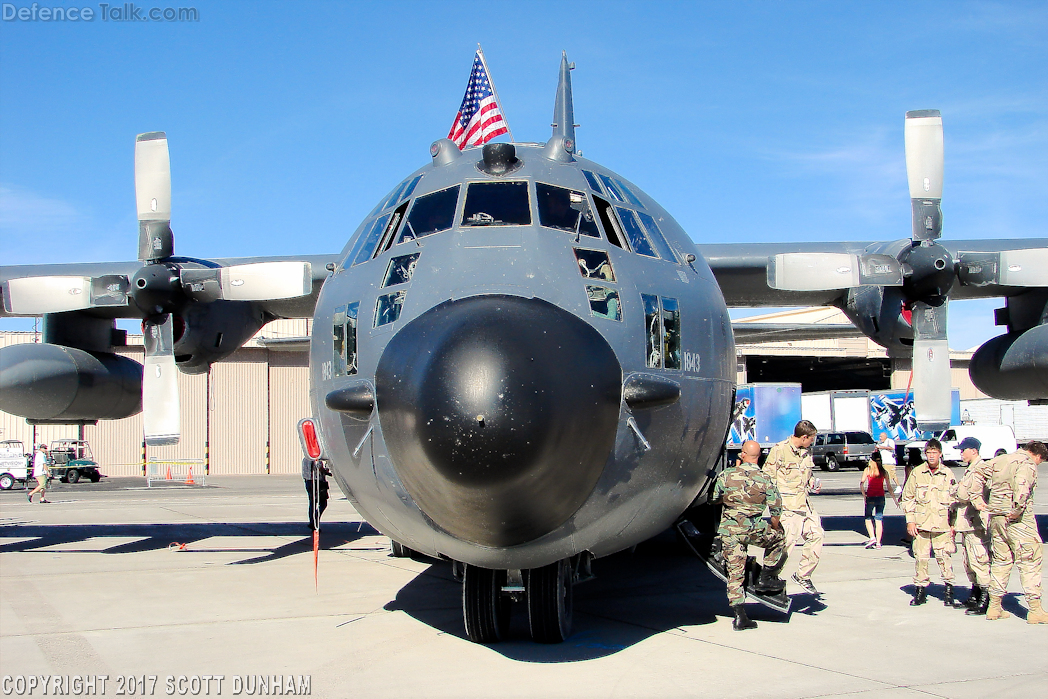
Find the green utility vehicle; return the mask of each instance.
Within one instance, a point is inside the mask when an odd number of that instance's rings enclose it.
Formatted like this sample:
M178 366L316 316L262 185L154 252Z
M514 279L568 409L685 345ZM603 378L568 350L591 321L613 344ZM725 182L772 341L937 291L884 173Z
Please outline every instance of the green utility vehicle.
M89 478L93 482L98 482L101 477L97 464L93 459L92 453L89 445L86 441L71 439L53 440L50 449L50 455L53 461L51 468L51 476L67 483L76 483L83 477Z

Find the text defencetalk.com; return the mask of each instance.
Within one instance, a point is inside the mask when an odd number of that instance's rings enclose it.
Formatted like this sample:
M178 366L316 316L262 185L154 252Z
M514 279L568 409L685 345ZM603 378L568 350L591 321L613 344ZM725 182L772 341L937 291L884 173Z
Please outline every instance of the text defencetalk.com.
M99 3L95 6L44 6L36 2L28 5L17 5L13 3L2 3L2 21L8 22L68 23L73 22L200 22L200 13L196 7L154 7L148 8L132 3Z

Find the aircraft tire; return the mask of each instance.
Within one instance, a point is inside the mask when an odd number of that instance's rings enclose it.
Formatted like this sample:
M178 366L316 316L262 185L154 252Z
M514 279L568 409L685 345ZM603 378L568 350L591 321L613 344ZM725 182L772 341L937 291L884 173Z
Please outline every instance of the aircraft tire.
M411 549L396 541L391 539L391 556L397 558L412 558L414 551Z
M572 577L570 562L567 558L555 563L539 568L529 570L527 580L527 599L530 630L534 641L542 643L561 643L571 634L573 606Z
M506 571L482 568L467 564L463 576L463 608L465 625L467 636L472 642L485 644L498 642L504 639L509 629L511 599L501 593L507 577Z

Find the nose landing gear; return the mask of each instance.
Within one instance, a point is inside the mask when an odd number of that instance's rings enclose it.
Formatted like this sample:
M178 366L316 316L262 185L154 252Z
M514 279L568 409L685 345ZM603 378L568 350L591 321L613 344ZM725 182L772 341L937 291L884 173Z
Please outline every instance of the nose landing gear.
M573 585L592 578L590 563L592 558L587 552L579 556L561 560L539 568L522 571L491 570L467 564L463 566L463 610L467 637L475 643L495 643L508 637L512 601L526 601L530 631L533 640L542 643L561 643L570 636L572 628L573 602Z

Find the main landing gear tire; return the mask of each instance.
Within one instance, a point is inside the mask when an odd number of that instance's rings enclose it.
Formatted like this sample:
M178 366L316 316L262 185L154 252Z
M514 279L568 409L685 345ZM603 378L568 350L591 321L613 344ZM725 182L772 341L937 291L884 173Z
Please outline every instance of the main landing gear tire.
M572 574L570 561L566 559L543 567L529 570L527 578L527 600L530 629L534 641L544 643L560 643L570 635L572 624Z
M503 570L492 570L466 564L463 576L463 610L467 638L476 643L494 643L503 640L508 632L510 621L510 609L511 599L502 593L502 587L506 584L507 572Z

